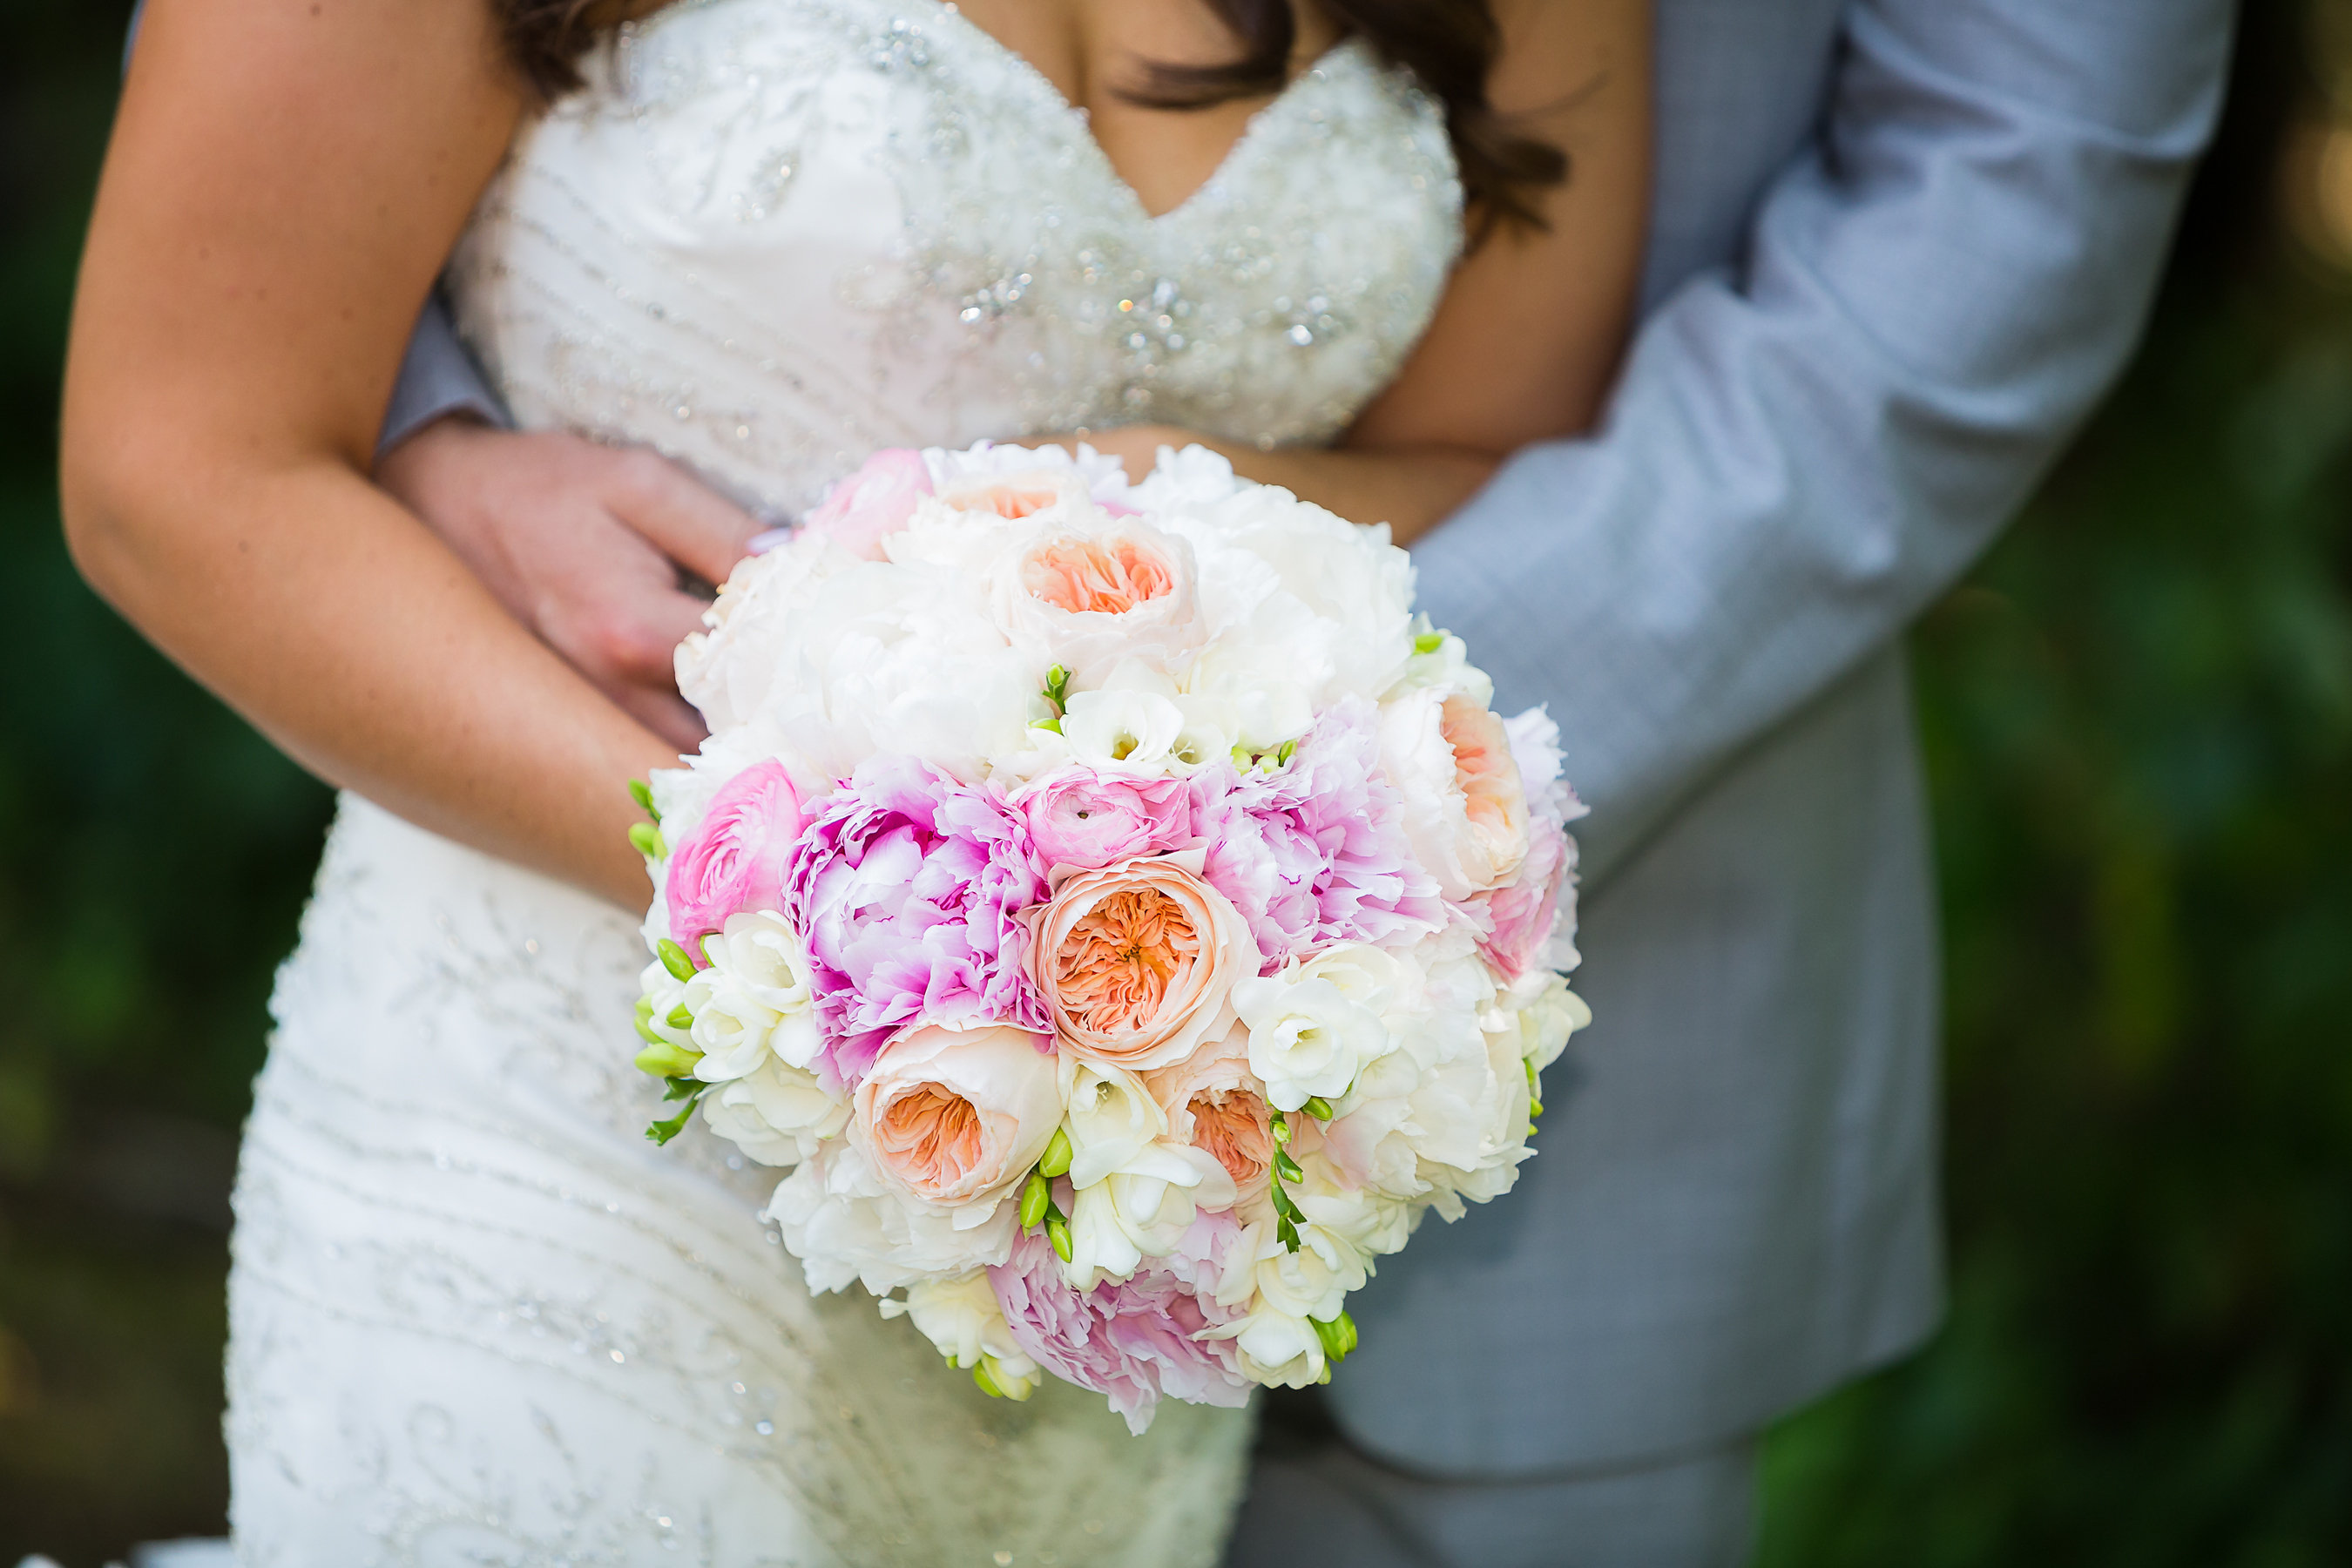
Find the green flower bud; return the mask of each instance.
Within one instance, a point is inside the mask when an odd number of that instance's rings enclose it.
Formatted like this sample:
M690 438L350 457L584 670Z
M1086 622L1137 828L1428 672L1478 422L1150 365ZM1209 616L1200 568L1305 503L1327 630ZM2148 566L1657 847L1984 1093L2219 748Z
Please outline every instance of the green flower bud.
M1307 1100L1302 1108L1318 1122L1328 1122L1336 1113L1328 1101L1320 1097L1315 1097Z
M1273 1167L1283 1180L1295 1184L1303 1183L1305 1176L1304 1171L1286 1151L1277 1149L1273 1158Z
M656 1030L649 1016L639 1016L635 1021L635 1030L645 1041L651 1045L668 1045L665 1037Z
M682 1030L691 1028L693 1022L693 1016L684 1004L680 1004L668 1014L665 1021L670 1027Z
M655 1003L650 995L641 994L635 1005L635 1016L640 1019L650 1019Z
M666 854L666 844L658 828L646 822L631 825L627 836L630 842L641 854L649 858L660 860Z
M989 1358L984 1356L972 1367L972 1376L975 1383L983 1393L992 1398L1002 1398L1005 1395L991 1375Z
M1284 1113L1276 1110L1270 1116L1270 1132L1275 1144L1286 1148L1292 1140L1292 1131Z
M701 1053L658 1039L636 1054L635 1064L639 1070L658 1078L672 1079L688 1076L701 1058Z
M631 797L640 808L648 814L656 825L660 820L660 814L655 805L649 784L645 780L630 779L627 787Z
M1287 1251L1295 1253L1300 1251L1301 1243L1299 1235L1293 1221L1287 1217L1277 1217L1277 1237Z
M697 973L696 967L684 948L669 938L663 938L656 943L656 952L665 968L681 983L691 980Z
M1413 643L1413 650L1416 655L1428 655L1437 652L1443 647L1447 634L1441 632L1429 632L1416 637Z
M1057 1128L1036 1167L1036 1172L1048 1179L1066 1174L1072 1164L1075 1152L1066 1129Z
M1049 1208L1044 1223L1046 1236L1057 1257L1066 1263L1073 1259L1074 1250L1067 1223L1056 1208Z
M1024 1186L1019 1206L1019 1224L1024 1231L1034 1228L1042 1222L1051 1203L1051 1185L1043 1174L1033 1171Z

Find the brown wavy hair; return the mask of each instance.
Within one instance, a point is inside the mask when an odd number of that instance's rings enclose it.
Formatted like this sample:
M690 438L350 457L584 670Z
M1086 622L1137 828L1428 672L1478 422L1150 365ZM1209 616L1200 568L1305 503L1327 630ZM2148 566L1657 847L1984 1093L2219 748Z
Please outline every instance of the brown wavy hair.
M1498 220L1535 229L1544 226L1534 193L1564 181L1570 169L1565 153L1548 142L1517 132L1487 100L1486 84L1502 44L1490 0L1315 0L1344 37L1361 37L1387 62L1406 68L1441 103L1477 237L1483 237ZM1226 63L1201 66L1151 65L1142 85L1122 91L1130 101L1160 108L1190 109L1277 92L1286 82L1297 36L1293 0L1205 0L1241 43L1240 55ZM598 39L625 20L657 10L664 0L495 0L510 57L539 94L552 99L581 85L577 61Z

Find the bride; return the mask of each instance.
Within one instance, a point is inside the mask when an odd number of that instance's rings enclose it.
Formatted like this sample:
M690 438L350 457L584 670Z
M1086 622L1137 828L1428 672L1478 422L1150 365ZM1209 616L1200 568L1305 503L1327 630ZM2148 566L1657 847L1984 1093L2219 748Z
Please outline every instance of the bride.
M875 447L1082 437L1137 465L1163 442L1204 441L1244 471L1410 538L1440 521L1515 447L1588 425L1621 351L1639 256L1646 172L1648 7L1633 0L689 0L625 16L588 0L155 0L128 84L93 222L73 329L63 454L68 531L89 580L157 644L344 795L296 953L283 971L237 1185L228 1417L238 1559L257 1563L1208 1564L1218 1558L1245 1474L1247 1415L1169 1404L1141 1439L1079 1391L1051 1382L1026 1405L991 1401L859 1295L815 1298L754 1215L775 1180L698 1129L660 1152L639 1137L652 1098L629 1061L644 884L624 784L676 753L520 626L429 530L370 480L371 451L409 323L443 264L458 321L520 425L655 448L757 511L790 517Z

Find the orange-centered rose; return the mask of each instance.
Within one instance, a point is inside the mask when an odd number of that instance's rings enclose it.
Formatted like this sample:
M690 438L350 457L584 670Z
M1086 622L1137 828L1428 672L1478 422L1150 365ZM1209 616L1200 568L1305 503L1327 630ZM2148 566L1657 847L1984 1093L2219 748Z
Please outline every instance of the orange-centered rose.
M935 1027L916 1028L887 1044L854 1094L852 1127L881 1175L928 1204L955 1208L1001 1198L1040 1156L1062 1118L1055 1062L1043 1036L1006 1026L961 1031Z
M1489 885L1498 885L1516 874L1526 855L1529 840L1529 820L1523 780L1500 719L1485 706L1465 696L1448 696L1441 708L1441 731L1454 755L1457 785L1464 795L1468 824L1487 851Z
M1178 582L1168 560L1135 537L1115 535L1103 538L1064 538L1034 552L1023 565L1024 584L1034 597L1070 613L1121 615L1143 603L1172 593Z
M1064 1046L1082 1058L1141 1072L1181 1060L1204 1038L1221 1037L1233 1021L1227 994L1235 980L1256 974L1260 959L1243 918L1231 903L1176 858L1139 858L1067 879L1035 920L1031 965Z
M1184 1060L1145 1076L1147 1086L1168 1114L1171 1135L1212 1155L1244 1192L1263 1184L1273 1158L1269 1110L1260 1083L1249 1070L1247 1030L1236 1029L1225 1038L1204 1043Z

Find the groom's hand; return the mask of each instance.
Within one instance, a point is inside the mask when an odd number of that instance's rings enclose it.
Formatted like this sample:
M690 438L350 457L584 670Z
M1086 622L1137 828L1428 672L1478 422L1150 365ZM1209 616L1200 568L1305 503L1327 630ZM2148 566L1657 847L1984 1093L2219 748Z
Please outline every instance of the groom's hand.
M443 419L408 437L379 459L376 480L425 521L516 616L638 721L684 751L693 751L706 732L699 716L676 692L673 655L677 643L698 627L708 599L688 590L688 578L717 584L726 577L762 524L650 450L610 448L570 435L514 433L455 417Z

